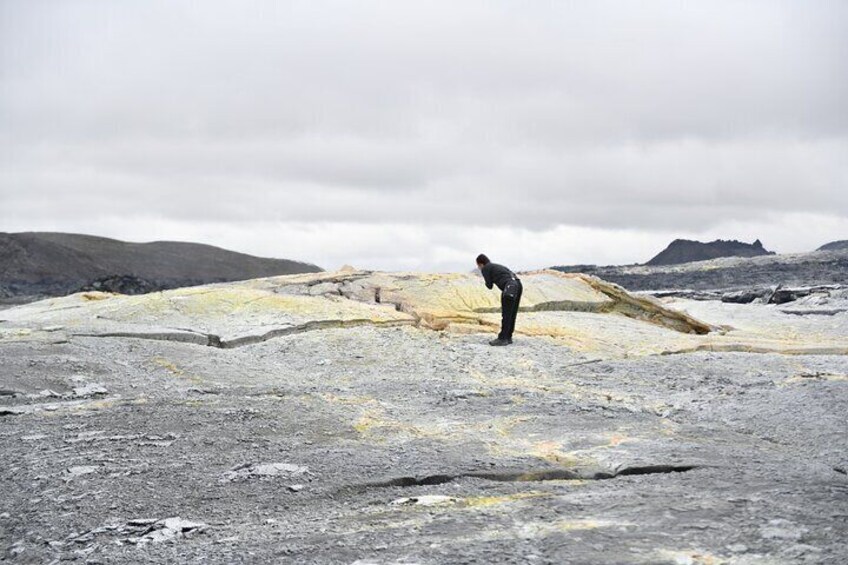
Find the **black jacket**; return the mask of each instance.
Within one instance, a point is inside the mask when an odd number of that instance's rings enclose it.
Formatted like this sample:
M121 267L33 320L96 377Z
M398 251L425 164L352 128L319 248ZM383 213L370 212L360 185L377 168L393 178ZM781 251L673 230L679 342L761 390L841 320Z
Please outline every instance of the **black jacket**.
M517 278L513 272L505 266L493 263L487 263L481 270L487 288L492 289L494 284L502 291L503 291L507 282Z

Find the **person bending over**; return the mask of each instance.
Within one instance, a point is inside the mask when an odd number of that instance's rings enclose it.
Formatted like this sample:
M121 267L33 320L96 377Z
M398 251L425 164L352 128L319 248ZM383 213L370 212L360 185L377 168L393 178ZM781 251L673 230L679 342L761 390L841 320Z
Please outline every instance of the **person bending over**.
M486 286L491 290L496 285L501 291L502 321L501 330L497 338L488 343L493 346L504 346L512 344L512 338L515 327L516 319L523 290L522 282L511 270L502 265L492 263L485 254L481 254L476 258L477 266L483 275Z

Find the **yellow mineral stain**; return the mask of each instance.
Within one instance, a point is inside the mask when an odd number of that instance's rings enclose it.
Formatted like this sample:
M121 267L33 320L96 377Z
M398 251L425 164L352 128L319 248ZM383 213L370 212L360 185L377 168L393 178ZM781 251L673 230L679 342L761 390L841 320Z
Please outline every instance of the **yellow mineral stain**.
M384 434L404 435L418 437L434 437L439 436L438 431L426 430L412 424L390 419L385 416L385 412L381 409L369 409L364 411L353 425L354 430L363 435L373 435L378 431ZM387 438L379 438L379 441L385 441Z
M551 462L566 466L574 466L581 461L572 454L561 450L561 443L556 441L542 441L533 445L531 452L533 455Z
M583 519L562 519L550 522L533 522L519 526L514 530L514 534L519 536L533 538L541 538L558 533L580 531L609 527L618 527L629 524L601 520Z
M807 373L802 373L788 378L779 383L779 386L786 386L795 384L825 381L848 381L848 375L841 374L809 372Z
M117 295L111 293L97 292L86 292L81 294L82 300L91 301L97 301L107 299Z
M330 393L322 393L318 396L323 400L331 404L354 405L361 405L373 403L378 403L375 398L368 396L361 396L351 395L347 396Z
M459 507L464 508L478 508L494 506L524 500L545 497L549 497L553 494L535 491L498 496L486 496L468 497L460 500Z
M173 374L181 377L184 373L184 371L178 367L172 362L162 357L156 357L151 361L158 366L166 369Z
M186 372L171 361L163 357L155 357L151 360L154 364L168 371L175 376L186 379L194 383L198 384L202 382L202 380L199 376L186 374Z
M84 404L77 405L72 408L72 411L76 411L99 410L107 408L111 408L117 404L117 399L103 399L101 400L92 401Z

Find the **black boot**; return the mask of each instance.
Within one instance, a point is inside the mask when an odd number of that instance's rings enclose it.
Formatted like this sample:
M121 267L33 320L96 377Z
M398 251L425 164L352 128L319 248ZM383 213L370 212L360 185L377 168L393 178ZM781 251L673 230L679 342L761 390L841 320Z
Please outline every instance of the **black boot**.
M489 342L489 345L494 346L504 346L508 345L512 343L512 341L506 339L498 338Z

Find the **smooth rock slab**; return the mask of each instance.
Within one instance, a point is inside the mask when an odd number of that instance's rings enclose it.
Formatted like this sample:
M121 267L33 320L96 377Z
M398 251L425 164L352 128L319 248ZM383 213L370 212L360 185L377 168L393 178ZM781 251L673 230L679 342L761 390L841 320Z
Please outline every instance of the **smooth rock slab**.
M225 348L236 348L298 333L340 327L414 325L428 329L489 332L498 330L499 291L486 289L480 275L454 274L340 272L278 277L193 287L135 296L90 292L20 306L4 312L6 320L0 328L0 341L16 339L37 340L57 339L37 329L49 325L62 325L67 335L183 342ZM615 318L627 318L655 333L656 328L671 330L675 334L707 334L711 327L681 312L666 308L651 298L632 296L621 288L585 275L564 274L552 270L520 274L525 287L521 308L526 313L563 312L596 314L597 318L585 329L566 325L545 330L551 337L572 331L591 332L593 327L602 327L607 319L615 326ZM522 314L516 331L539 336L540 328L526 325Z

